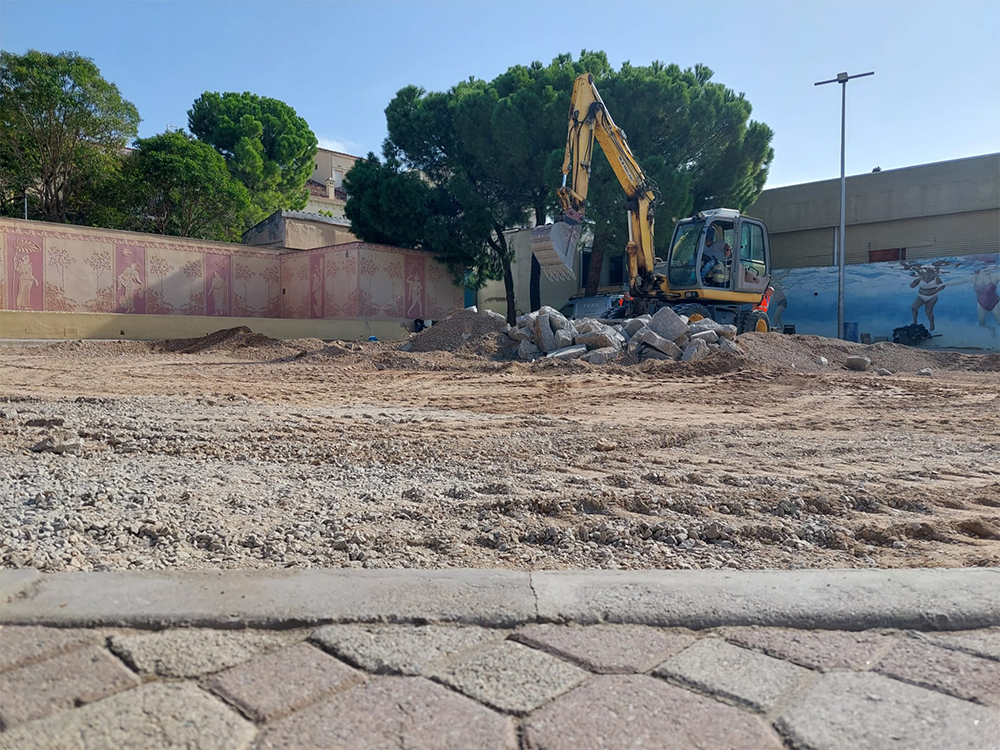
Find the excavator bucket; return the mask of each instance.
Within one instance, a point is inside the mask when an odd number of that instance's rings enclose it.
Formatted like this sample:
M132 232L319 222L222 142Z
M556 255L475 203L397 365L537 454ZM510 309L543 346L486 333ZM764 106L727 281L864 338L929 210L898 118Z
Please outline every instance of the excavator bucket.
M532 230L530 241L532 253L539 262L542 270L550 280L556 281L574 279L575 275L573 266L576 250L582 231L582 222L570 220L562 220L554 223L537 227Z

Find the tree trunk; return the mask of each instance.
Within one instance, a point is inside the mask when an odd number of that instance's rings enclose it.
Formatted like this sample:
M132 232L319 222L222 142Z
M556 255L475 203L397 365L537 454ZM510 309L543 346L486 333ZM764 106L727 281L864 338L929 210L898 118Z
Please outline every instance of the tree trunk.
M530 284L529 292L530 300L530 311L537 311L541 306L540 284L541 268L539 262L532 253L531 261Z
M541 292L540 288L541 268L539 261L531 254L531 265L529 287L530 307L530 311L537 311L541 306ZM540 203L535 206L535 222L536 226L543 226L546 222L546 211L543 203ZM540 202L544 200L544 195L539 197Z
M501 262L503 267L505 288L507 305L507 323L512 326L516 324L516 316L515 295L514 280L509 255L505 253L501 257Z
M603 265L605 239L606 235L598 228L595 228L595 235L590 257L590 263L585 286L586 286L585 292L587 296L592 296L596 294L600 283L601 273Z

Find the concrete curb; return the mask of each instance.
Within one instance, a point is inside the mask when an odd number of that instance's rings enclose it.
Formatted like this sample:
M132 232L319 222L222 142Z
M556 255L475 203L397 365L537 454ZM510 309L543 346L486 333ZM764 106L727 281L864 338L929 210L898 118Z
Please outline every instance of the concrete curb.
M453 622L505 628L536 621L584 623L610 622L693 628L766 625L796 628L857 630L887 627L930 631L974 629L1000 625L1000 569L953 569L746 571L592 571L418 570L178 571L39 574L35 571L4 571L0 579L0 623L69 626L275 628L342 622Z

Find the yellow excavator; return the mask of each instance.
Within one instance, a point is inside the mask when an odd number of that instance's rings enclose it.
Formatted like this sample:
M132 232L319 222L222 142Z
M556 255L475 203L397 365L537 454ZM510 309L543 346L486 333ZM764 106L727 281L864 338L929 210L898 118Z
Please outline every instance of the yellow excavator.
M531 250L549 279L575 278L574 261L582 230L591 173L594 139L600 144L625 193L629 238L626 247L630 290L619 314L632 317L668 306L692 320L711 318L722 324L735 324L740 332L752 331L767 332L770 328L767 309L770 298L770 256L767 229L762 221L741 215L738 210L722 208L702 211L677 223L665 260L654 256L654 208L660 196L656 186L644 173L628 146L624 131L614 123L593 81L593 75L585 74L575 80L569 114L569 125L561 188L557 192L562 212L554 223L534 228L531 237Z

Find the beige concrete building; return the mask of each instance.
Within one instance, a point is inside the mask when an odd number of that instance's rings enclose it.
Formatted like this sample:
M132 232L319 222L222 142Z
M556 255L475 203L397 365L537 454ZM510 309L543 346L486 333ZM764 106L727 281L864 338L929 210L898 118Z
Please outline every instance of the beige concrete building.
M307 183L311 195L303 212L327 215L343 223L347 223L344 209L346 205L347 194L343 186L344 175L351 169L359 157L327 149L319 148L314 160L314 170Z
M269 217L245 232L242 238L243 244L255 247L294 250L304 250L356 242L357 238L351 233L349 223L315 213L291 211L277 211Z
M915 260L948 256L996 253L1000 247L1000 153L852 176L846 180L846 263L857 264L888 261ZM765 190L746 214L762 219L768 226L774 268L822 267L835 264L840 205L840 179L835 179Z

